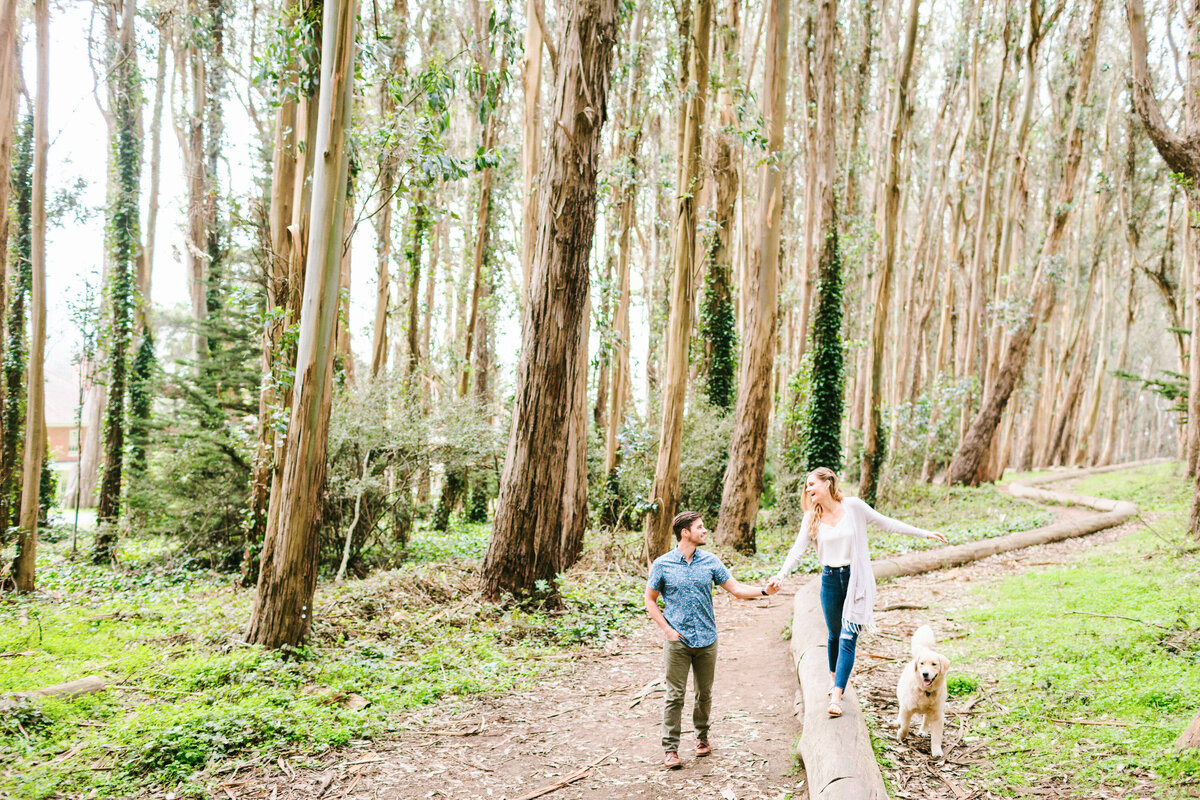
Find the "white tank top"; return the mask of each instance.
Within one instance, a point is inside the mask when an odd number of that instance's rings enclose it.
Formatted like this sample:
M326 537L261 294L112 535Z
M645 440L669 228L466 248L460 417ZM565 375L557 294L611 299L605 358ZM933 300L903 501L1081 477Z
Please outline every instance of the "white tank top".
M848 511L844 511L841 519L834 526L821 521L818 528L817 539L818 556L822 566L835 567L848 566L852 560L853 531L848 519L849 515Z

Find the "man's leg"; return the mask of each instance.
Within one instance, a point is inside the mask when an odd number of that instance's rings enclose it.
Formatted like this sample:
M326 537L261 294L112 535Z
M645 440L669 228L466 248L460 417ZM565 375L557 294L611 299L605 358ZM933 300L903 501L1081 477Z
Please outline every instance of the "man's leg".
M684 702L688 674L692 659L686 647L680 642L666 641L664 645L664 653L666 696L662 728L662 744L665 752L678 752L681 725L681 714Z
M695 697L693 721L697 738L702 741L707 741L709 737L709 719L711 708L711 693L717 659L717 642L694 651L692 666L695 685Z

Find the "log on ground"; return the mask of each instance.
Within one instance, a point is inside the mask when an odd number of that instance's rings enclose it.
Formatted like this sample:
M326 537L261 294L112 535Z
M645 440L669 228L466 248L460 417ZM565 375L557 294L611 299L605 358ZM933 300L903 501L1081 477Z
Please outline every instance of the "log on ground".
M797 593L794 605L791 646L803 699L803 714L800 754L805 766L809 799L814 800L886 800L887 796L880 770L876 762L864 716L852 686L848 688L842 703L843 715L834 719L827 715L829 678L826 648L827 630L819 607L819 576L804 584Z
M63 699L71 699L85 695L101 692L106 688L105 682L99 676L88 676L76 680L35 690L15 693L19 697L57 697Z

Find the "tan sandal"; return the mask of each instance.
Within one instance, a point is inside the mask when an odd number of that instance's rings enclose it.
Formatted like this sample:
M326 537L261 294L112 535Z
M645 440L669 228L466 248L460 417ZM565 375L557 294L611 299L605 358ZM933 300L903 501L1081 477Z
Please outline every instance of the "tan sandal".
M838 717L842 716L842 709L839 701L831 701L828 707L828 715L831 717Z

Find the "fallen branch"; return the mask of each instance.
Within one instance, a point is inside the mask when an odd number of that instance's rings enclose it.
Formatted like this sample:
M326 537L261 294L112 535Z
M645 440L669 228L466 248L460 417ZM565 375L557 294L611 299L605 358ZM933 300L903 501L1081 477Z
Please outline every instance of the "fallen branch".
M1083 611L1068 611L1063 614L1081 615L1102 618L1117 619L1140 623L1149 627L1154 627L1166 630L1168 627L1136 618L1118 615L1103 614Z
M647 684L635 697L629 708L634 708L658 685L662 683L662 679L657 679Z
M1047 718L1048 721L1063 724L1072 724L1102 726L1129 727L1134 723L1111 721L1079 720L1074 720L1051 718Z
M106 684L99 676L88 676L77 680L50 686L35 690L15 693L18 697L56 697L64 699L71 699L85 695L97 693L106 689Z
M907 603L893 603L895 604L890 604L881 609L881 613L898 610L923 610L928 609L928 605L922 605Z
M133 691L151 693L158 693L199 696L199 693L187 691L166 689L115 684L109 688L129 691Z
M615 748L605 755L588 765L564 777L553 783L514 799L516 800L531 800L562 788L583 777L593 768L600 764L616 752Z

